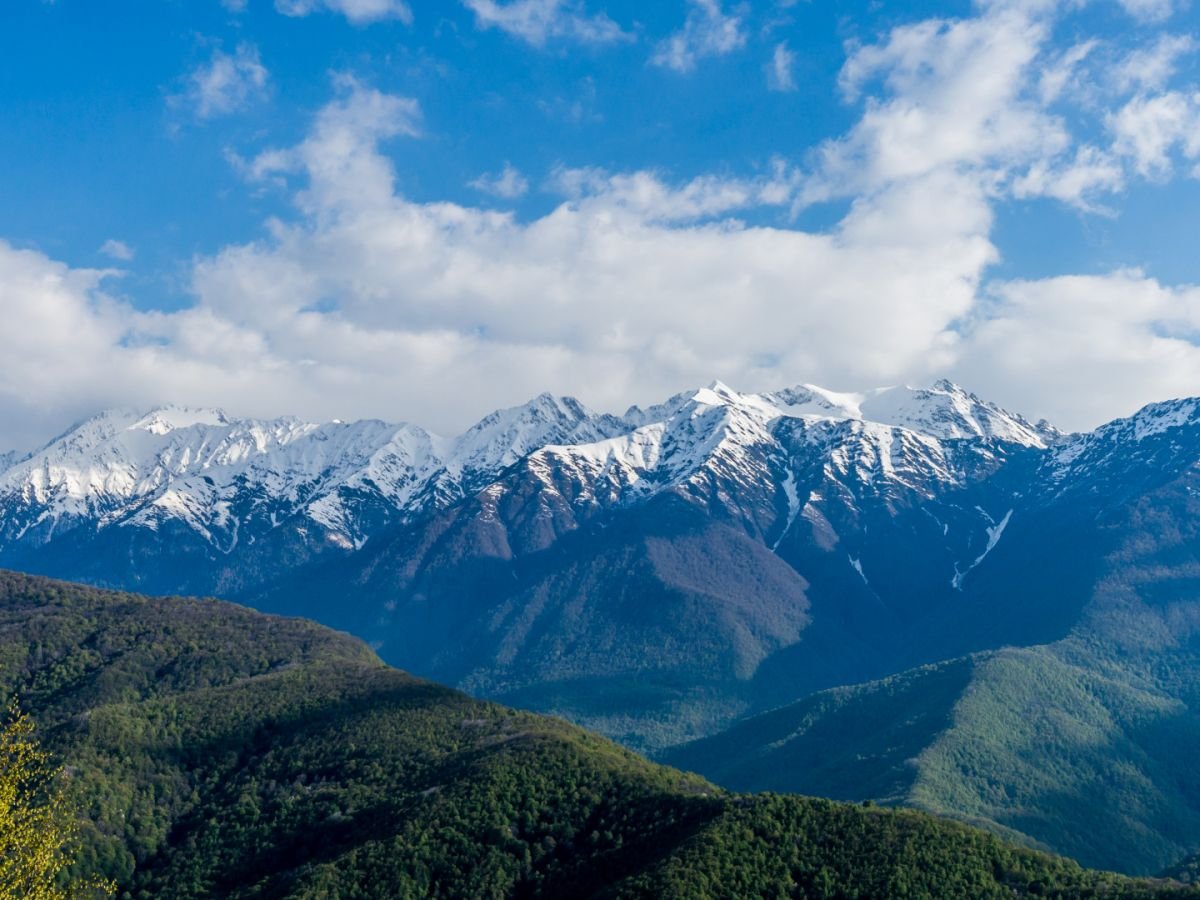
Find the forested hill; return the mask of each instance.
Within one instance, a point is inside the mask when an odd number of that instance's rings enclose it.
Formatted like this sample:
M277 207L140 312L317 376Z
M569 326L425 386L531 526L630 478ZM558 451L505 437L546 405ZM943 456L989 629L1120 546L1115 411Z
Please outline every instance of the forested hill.
M386 667L361 643L307 622L267 617L222 602L144 598L0 572L0 696L16 693L41 725L43 738L61 757L88 817L82 866L116 877L123 897L632 897L843 896L847 897L1176 896L1183 886L1088 872L1066 860L1016 848L989 834L922 814L879 810L804 798L726 794L701 779L650 763L565 722L487 704Z

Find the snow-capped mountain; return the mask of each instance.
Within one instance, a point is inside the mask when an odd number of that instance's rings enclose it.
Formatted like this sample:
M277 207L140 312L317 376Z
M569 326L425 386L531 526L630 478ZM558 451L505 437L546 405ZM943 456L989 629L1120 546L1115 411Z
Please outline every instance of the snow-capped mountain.
M574 400L547 395L488 416L456 438L438 436L412 424L237 420L217 411L176 408L102 413L20 459L10 455L0 473L0 565L150 592L215 594L325 621L370 639L389 662L475 691L571 715L646 747L694 733L656 730L664 720L701 734L742 711L794 699L794 692L857 680L974 649L1053 638L1085 604L1088 564L1106 546L1102 512L1195 469L1200 457L1200 400L1158 404L1085 435L1068 435L997 407L946 381L925 389L898 387L851 394L808 385L750 394L717 382L617 416L593 413ZM636 680L644 697L612 721L591 705L602 685L623 685ZM1038 572L1039 592L1024 586L1030 571Z
M1110 504L1119 502L1130 494L1196 466L1199 461L1196 448L1200 443L1200 399L1190 398L1150 404L1129 417L1112 421L1088 433L1074 436L1061 442L1047 455L1039 474L1044 486L1039 493L1049 502L1065 495L1075 496L1085 494L1104 499Z
M482 515L492 516L519 497L529 521L557 523L555 529L540 528L528 548L549 544L564 532L607 509L627 508L664 493L674 493L785 553L795 526L805 532L797 540L810 540L814 528L830 538L838 522L841 540L853 539L862 532L864 511L881 506L893 520L902 509L923 508L922 526L941 531L937 554L957 554L964 567L975 561L1005 511L1001 503L990 510L975 502L941 507L941 497L958 493L994 474L1016 453L1043 451L1062 436L1047 425L1034 425L943 381L928 390L895 388L864 394L838 394L811 386L764 394L745 394L718 382L647 411L635 410L625 416L634 429L596 442L546 446L536 451L481 496ZM861 553L848 547L845 566L865 578ZM944 560L946 583L960 575L959 558Z
M370 536L370 527L455 501L547 441L600 438L617 420L591 414L576 402L542 395L524 406L494 413L457 439L444 439L413 425L392 425L378 421L312 423L293 418L233 421L220 410L165 407L145 413L112 409L84 422L0 474L0 539L6 546L44 544L73 529L157 528L171 521L185 525L220 552L232 552L242 531L264 533L296 519L321 529L327 541L349 547L361 546Z
M893 387L857 394L835 393L809 384L767 396L792 415L821 419L858 420L900 428L938 440L979 439L1043 448L1061 439L1062 433L1045 421L1036 424L980 398L947 380L940 380L929 388Z
M267 580L314 557L356 551L390 528L421 520L479 493L497 503L529 476L539 485L536 504L558 508L555 528L539 530L542 545L600 510L637 505L666 490L684 497L784 552L792 526L856 517L865 497L881 499L893 510L961 487L998 466L1015 449L1041 449L1061 438L1057 431L1010 414L945 381L928 389L892 388L857 394L838 393L807 385L767 394L741 393L719 382L620 417L594 413L575 400L543 394L524 405L492 413L458 437L441 437L409 423L233 419L220 410L168 407L147 411L111 410L88 419L21 460L10 455L0 473L0 562L153 590L249 591L247 578ZM964 559L1002 509L968 513L946 542L959 542ZM64 572L61 566L85 563L83 570ZM173 582L172 569L191 573ZM522 473L503 481L509 469Z
M545 447L532 455L530 463L541 471L574 470L582 481L606 484L584 490L582 500L623 499L673 488L693 490L701 500L707 480L724 474L752 491L770 477L758 455L809 462L820 459L829 477L868 483L889 483L922 491L920 482L959 483L967 476L954 462L959 442L972 443L979 455L993 459L997 447L1045 448L1061 435L1048 425L1034 426L943 381L930 390L894 388L861 395L837 394L811 386L765 394L743 394L719 382L653 410L663 417L649 422L647 413L626 416L641 425L619 436L590 444ZM789 472L777 473L786 481Z
M236 420L216 410L109 411L81 424L30 455L8 458L0 475L0 565L148 592L215 594L279 613L307 616L366 638L386 662L482 696L570 718L646 752L657 753L722 730L741 717L802 704L803 718L787 725L869 768L886 758L908 773L914 753L906 735L948 719L974 683L941 681L898 706L890 675L942 671L939 661L965 659L964 673L1001 648L1067 647L1081 692L1059 696L1059 681L1035 686L1035 670L990 699L1022 722L1030 701L1090 708L1093 685L1112 680L1110 668L1089 669L1081 648L1112 644L1156 714L1175 716L1179 705L1145 692L1148 677L1162 677L1192 702L1200 641L1200 398L1159 403L1085 434L1068 434L1009 412L949 383L844 394L809 385L753 394L716 382L620 416L593 413L574 400L547 395L488 416L458 437L437 436L411 424ZM880 687L863 705L842 703L865 681ZM1134 731L1175 753L1139 721Z
M330 542L361 547L380 518L402 521L454 502L486 486L503 471L533 453L531 466L576 472L586 499L628 503L657 490L685 487L701 497L707 478L722 476L760 488L778 474L786 481L785 442L825 446L831 473L838 477L906 483L918 472L938 481L956 478L941 444L962 439L1043 447L1058 434L1006 413L943 381L930 390L893 389L860 395L838 394L809 386L763 395L737 393L720 382L645 411L633 409L623 417L596 415L575 400L544 394L522 406L493 413L457 438L442 438L414 425L393 425L378 421L313 423L296 419L233 420L220 410L166 407L149 411L110 410L84 422L17 463L9 453L0 472L0 540L6 546L43 544L74 528L157 527L168 521L181 522L224 553L235 548L241 529L269 530L299 516L321 529Z

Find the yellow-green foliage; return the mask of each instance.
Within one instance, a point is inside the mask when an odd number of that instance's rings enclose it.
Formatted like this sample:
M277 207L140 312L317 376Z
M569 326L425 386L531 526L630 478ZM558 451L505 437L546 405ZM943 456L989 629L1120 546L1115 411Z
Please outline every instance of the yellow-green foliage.
M36 740L32 721L14 703L9 704L8 719L0 733L0 899L9 900L62 900L88 895L107 896L110 892L105 884L94 881L63 887L64 874L72 862L72 851L76 845L78 823L61 787L60 770L53 763L51 756Z

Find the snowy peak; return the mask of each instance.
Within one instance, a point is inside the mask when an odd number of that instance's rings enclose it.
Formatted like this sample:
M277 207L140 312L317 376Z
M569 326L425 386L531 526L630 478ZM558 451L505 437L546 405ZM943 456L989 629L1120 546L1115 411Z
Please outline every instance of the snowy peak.
M153 410L130 427L134 429L140 429L160 436L176 430L199 426L218 427L229 425L229 420L223 411L215 409L194 408L181 406L165 406Z
M1152 404L1145 407L1128 420L1121 420L1099 431L1117 426L1132 430L1132 438L1137 442L1152 436L1162 434L1172 429L1178 429L1200 425L1200 398L1187 398Z
M676 410L665 422L684 414L691 419L704 417L716 412L726 418L712 420L728 424L736 419L743 418L760 428L764 427L773 420L785 415L785 411L768 395L737 392L718 380L710 385L693 393L688 401Z
M1140 443L1154 437L1195 427L1200 424L1200 398L1189 398L1161 402L1147 405L1131 416L1110 422L1089 433L1078 435L1055 453L1056 459L1070 461L1084 449L1122 443Z
M1087 433L1074 436L1055 447L1045 464L1048 477L1053 482L1066 483L1087 481L1086 475L1110 474L1116 470L1131 469L1146 469L1147 458L1153 458L1155 470L1165 466L1190 465L1200 461L1200 398L1189 398L1150 404L1129 417L1115 420Z
M216 544L218 530L237 530L230 518L232 504L240 501L246 516L271 515L290 503L294 508L328 482L342 480L368 460L374 447L387 441L396 427L373 422L324 426L293 419L232 421L221 411L171 406L144 412L114 409L87 420L0 474L0 538L46 542L60 529L89 524L99 528L122 524L156 528L165 520L179 520Z
M1044 448L1058 439L1062 433L1045 421L1034 424L1023 417L982 399L951 382L942 379L929 388L897 386L860 393L836 392L807 384L766 396L780 404L789 416L842 420L858 420L907 430L938 440L974 440L997 441L1031 447Z
M544 393L525 404L491 413L454 441L450 456L450 468L466 472L499 472L547 444L584 443L606 438L623 431L623 423L613 416L597 416L573 397L560 397Z
M1033 425L946 382L928 389L892 388L859 394L841 393L810 385L764 394L742 393L717 380L706 387L674 398L670 403L626 415L639 425L628 433L587 444L547 446L533 455L530 468L538 478L584 503L624 503L667 490L682 491L706 503L714 498L726 507L763 504L763 498L778 494L785 482L795 488L797 475L836 484L841 495L925 499L1002 465L1004 454L996 444L1043 448L1047 438ZM659 421L648 421L653 411L663 414Z
M12 458L0 472L0 551L6 540L48 541L55 532L91 523L101 528L117 525L157 528L167 520L179 520L226 553L236 544L238 532L273 530L289 520L303 530L305 522L318 524L328 539L342 546L359 547L377 527L450 504L490 483L503 469L550 442L590 442L628 430L618 418L594 415L575 399L543 394L524 405L494 412L456 439L443 439L414 425L396 425L376 420L318 423L288 417L270 420L232 419L220 410L168 405L148 411L113 409L86 420L19 462Z
M315 423L294 418L234 420L220 410L166 405L149 411L113 409L87 420L22 460L9 456L0 470L0 549L15 540L49 541L55 532L81 525L158 527L170 519L182 521L206 539L227 548L289 522L302 531L307 522L340 546L359 547L389 521L409 521L481 491L522 459L556 483L558 469L582 496L622 504L664 489L681 489L693 497L734 507L744 495L767 505L802 465L878 491L878 484L914 485L955 480L941 442L949 439L1045 446L1045 431L946 382L923 390L897 387L852 395L807 385L773 393L744 393L718 381L646 409L632 408L622 417L593 413L575 398L541 394L524 404L491 413L458 437L444 439L415 426L376 421Z
M980 439L1016 444L1043 449L1057 437L1057 430L1045 425L1034 425L1022 416L1009 412L992 403L983 400L949 381L941 380L928 389L897 387L873 392L866 397L861 405L862 417L868 420L901 427L943 440Z
M863 420L861 406L867 395L862 393L844 393L832 391L810 384L806 384L771 394L765 395L780 406L789 415L794 417L842 420Z
M668 419L694 398L696 391L685 391L674 395L663 403L653 405L644 409L635 405L630 407L621 418L628 428L635 429Z
M1060 438L1062 433L1047 423L1033 424L1023 417L984 400L944 379L929 388L891 387L860 393L838 392L807 384L777 392L761 394L742 394L718 381L693 394L690 402L705 406L726 405L758 418L796 418L811 421L855 421L893 428L901 428L935 440L977 440L1006 443L1043 449Z

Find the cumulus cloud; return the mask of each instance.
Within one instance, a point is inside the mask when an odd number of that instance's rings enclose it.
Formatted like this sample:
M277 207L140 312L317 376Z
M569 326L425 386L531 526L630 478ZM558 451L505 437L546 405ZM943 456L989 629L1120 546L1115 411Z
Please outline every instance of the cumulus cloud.
M210 60L190 73L187 79L187 87L183 95L175 98L175 102L185 102L199 119L207 119L240 111L266 96L269 77L267 69L262 65L257 48L245 42L238 46L232 55L216 49Z
M843 89L858 122L802 162L774 161L757 176L708 175L680 181L660 172L564 168L553 172L546 187L561 194L555 208L531 220L476 206L412 200L400 193L388 142L421 137L421 106L343 76L300 142L259 152L240 164L248 181L278 185L294 203L294 213L268 222L261 237L197 260L190 276L194 305L179 311L139 312L106 289L104 275L0 244L0 302L17 333L32 335L0 360L0 413L32 430L46 408L71 416L115 403L181 402L224 405L239 413L410 419L450 432L487 411L548 389L575 394L598 408L619 409L719 377L750 390L809 380L847 389L904 381L918 384L947 373L1015 408L1078 428L1200 384L1200 290L1161 284L1139 271L999 283L988 275L1000 252L991 239L995 204L1001 198L1047 196L1086 207L1136 177L1165 177L1198 149L1187 127L1197 99L1184 89L1137 87L1096 130L1114 144L1079 139L1052 108L1064 94L1044 87L1047 68L1070 61L1049 49L1054 4L996 0L968 19L907 25L852 51L842 74ZM846 198L849 212L824 232L809 232L787 224L792 205Z
M949 204L933 217L922 195L959 191L952 179L931 179L858 208L833 235L743 226L732 214L788 198L782 169L756 182L705 178L674 187L651 173L560 172L555 179L567 198L552 212L527 224L501 213L444 203L418 204L391 191L390 168L371 139L329 141L314 136L285 155L307 181L297 196L304 218L296 224L275 224L270 241L229 248L196 268L194 287L201 307L249 334L268 334L267 344L287 358L314 361L307 374L362 379L380 393L420 382L423 390L406 398L420 418L444 420L450 396L483 409L553 385L607 407L641 399L719 374L761 382L764 357L795 370L875 382L937 358L945 324L968 310L978 274L995 251ZM338 118L364 101L361 87L318 119ZM968 204L962 216L978 216L978 204Z
M683 73L692 72L699 60L708 57L726 55L744 47L747 41L743 10L741 6L727 13L722 7L721 0L688 0L690 9L683 28L659 43L651 60L652 64Z
M1139 95L1131 100L1108 120L1115 137L1115 150L1132 160L1138 173L1149 178L1164 179L1171 175L1174 167L1173 153L1177 151L1187 160L1196 160L1200 155L1200 92L1187 94L1176 90L1151 96Z
M228 248L198 263L193 276L194 306L182 312L143 314L100 296L100 277L32 254L23 261L53 274L71 308L52 332L61 343L46 355L67 354L85 369L105 372L106 401L136 402L150 395L259 412L293 409L312 415L410 417L449 431L491 408L553 387L609 408L652 399L718 375L765 388L786 372L820 373L837 383L872 383L945 362L945 325L968 311L981 268L995 254L989 243L949 205L935 216L926 214L928 194L958 193L960 185L936 178L862 205L832 234L742 225L735 213L787 200L787 173L782 167L752 181L704 178L676 186L650 173L559 172L557 180L566 198L548 214L525 224L510 215L446 203L417 203L400 196L378 141L414 132L414 103L351 83L316 119L307 138L296 146L266 152L247 163L247 176L294 179L298 217L293 223L273 222L264 240ZM6 358L0 366L33 406L68 396L84 381L45 365ZM38 293L15 286L5 305L25 305L32 316L45 306ZM72 406L99 404L95 383ZM89 327L60 327L77 318Z
M629 41L634 37L627 33L613 20L603 13L589 14L580 2L563 0L461 0L475 15L478 25L482 28L496 28L539 48L553 40L565 40L588 44L602 44Z
M515 199L525 195L529 187L528 180L510 163L506 162L499 173L482 175L470 182L469 186L488 194L504 199Z
M605 203L648 222L694 222L754 208L786 204L794 190L797 174L777 159L766 176L753 180L711 176L701 176L681 185L670 185L652 172L619 173L615 174L596 168L559 168L552 176L550 186L577 203L603 197Z
M1070 88L1075 86L1081 66L1099 45L1099 41L1092 39L1074 45L1055 55L1051 59L1043 68L1039 77L1038 86L1042 104L1049 104L1059 99Z
M134 384L104 364L111 354L123 359L130 351L121 346L134 316L130 309L106 296L100 289L104 273L97 270L73 269L32 250L20 250L0 240L0 305L5 311L7 333L14 336L0 366L0 414L5 422L5 443L25 450L35 439L45 439L71 419L110 404Z
M323 11L341 14L351 22L359 25L392 19L411 24L412 18L411 7L403 0L276 0L276 9L284 15L300 17Z
M1196 395L1200 377L1200 349L1194 340L1200 329L1200 286L1167 287L1135 269L1098 276L1068 276L1035 281L1016 281L995 285L979 307L953 370L956 377L977 390L1016 408L1054 417L1066 427L1086 427L1134 410L1149 401Z
M1125 169L1114 155L1091 144L1078 147L1073 157L1034 161L1027 171L1017 176L1012 185L1013 196L1021 199L1041 196L1052 198L1087 211L1108 214L1112 213L1102 199L1122 189L1126 183Z
M858 194L950 167L971 173L982 182L995 186L1029 163L1051 159L1068 148L1071 141L1063 123L1038 101L1033 77L1034 63L1048 37L1049 25L1044 18L1005 7L977 18L951 21L931 20L895 29L886 41L858 49L847 60L840 77L843 92L851 102L879 82L885 95L868 98L861 119L846 135L820 146L816 160L816 176L808 188L809 199Z
M335 85L341 96L319 112L307 137L295 147L263 151L248 163L241 163L244 174L252 181L285 180L288 175L307 173L309 189L297 196L298 203L308 212L314 214L342 205L369 206L388 202L394 190L394 172L387 159L377 152L378 142L399 136L416 137L421 133L421 109L417 100L386 94L364 86L351 76L340 75L335 78Z

